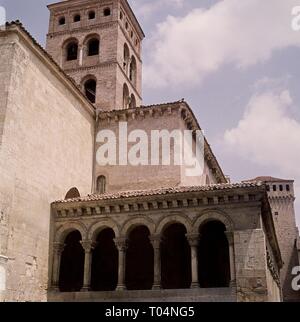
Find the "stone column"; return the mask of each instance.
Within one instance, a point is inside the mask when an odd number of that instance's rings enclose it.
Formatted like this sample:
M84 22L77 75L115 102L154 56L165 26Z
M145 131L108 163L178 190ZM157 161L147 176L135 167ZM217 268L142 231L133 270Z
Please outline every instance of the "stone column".
M82 66L83 64L83 57L84 51L87 49L82 45L80 45L78 49L79 51L79 66Z
M191 271L192 277L191 288L197 288L199 287L198 270L198 247L200 235L198 234L186 234L186 236L191 248Z
M52 276L52 283L51 288L57 291L59 290L59 278L60 270L61 256L65 246L64 244L59 242L55 242L54 244L53 242L53 257Z
M225 234L227 238L229 246L230 267L230 286L235 286L236 284L236 279L235 262L234 243L234 232L228 231L226 231Z
M93 242L89 241L82 241L81 243L85 253L84 266L84 279L83 286L81 290L82 291L88 291L90 290L91 278L91 273L92 255L92 251L94 247L94 246Z
M160 249L161 239L161 235L152 235L154 236L150 236L150 241L153 247L154 253L154 281L152 289L154 290L158 290L161 289L161 260Z
M2 302L5 300L6 290L6 274L8 258L5 256L0 254L0 302Z
M127 243L127 239L122 237L120 238L115 238L114 240L119 252L119 256L118 275L118 280L117 289L115 290L119 291L126 290L125 280L126 256Z

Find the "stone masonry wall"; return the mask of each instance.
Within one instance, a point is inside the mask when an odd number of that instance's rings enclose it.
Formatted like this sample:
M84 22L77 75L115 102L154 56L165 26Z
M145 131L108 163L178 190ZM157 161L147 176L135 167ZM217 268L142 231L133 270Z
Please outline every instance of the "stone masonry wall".
M2 266L0 268L2 286L5 290L2 294L2 300L10 301L39 301L46 300L46 292L48 277L48 259L50 220L50 204L53 200L63 198L70 188L76 186L84 196L91 192L93 137L93 117L82 107L82 101L56 76L36 54L30 44L18 38L19 32L0 34L0 74L1 84L0 91L4 90L8 97L0 95L0 107L2 138L0 149L0 197L1 265L4 258L8 258L4 273ZM3 125L3 115L6 119Z

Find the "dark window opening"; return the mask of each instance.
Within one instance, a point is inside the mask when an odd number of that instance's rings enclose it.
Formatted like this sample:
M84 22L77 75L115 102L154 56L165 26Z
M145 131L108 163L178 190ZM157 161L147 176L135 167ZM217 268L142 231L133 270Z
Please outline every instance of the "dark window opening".
M185 227L181 224L176 223L166 228L163 234L163 240L161 246L161 283L163 289L181 289L190 288L191 282L191 260L190 247L187 240L185 235L186 231Z
M136 108L136 100L134 95L132 94L130 98L130 108Z
M66 238L64 242L65 246L61 256L60 274L59 281L59 288L61 292L76 292L80 291L83 285L84 267L84 251L80 242L82 239L81 234L77 231L72 231Z
M111 14L111 9L110 8L106 8L106 10L105 8L103 12L104 16L110 16Z
M106 177L104 176L99 176L97 179L97 193L102 194L104 194L106 191Z
M129 99L130 101L129 94L129 90L127 85L125 84L124 83L123 90L123 109L127 109L129 106Z
M124 13L120 12L120 17L121 21L123 18L123 14Z
M150 242L149 237L150 233L147 227L143 226L139 226L132 230L129 236L128 248L126 254L126 286L128 290L149 290L152 288L154 277L154 255L153 248Z
M279 190L282 191L283 191L283 185L279 185Z
M267 184L266 189L269 193L270 189L270 186L268 185Z
M85 94L88 99L91 103L95 103L96 99L96 81L94 80L88 80L85 84L84 86L85 90Z
M88 56L94 56L99 54L99 46L100 44L98 39L93 39L89 41L88 46Z
M65 200L70 199L79 198L80 196L80 194L77 188L73 187L75 188L70 189L67 193L65 197Z
M125 24L126 31L127 30L129 26L127 21Z
M286 185L286 191L290 191L290 186L288 185Z
M200 287L207 288L228 287L230 282L230 270L229 247L226 235L224 234L225 230L225 226L221 223L216 221L211 221L204 225L200 230L200 237L198 249L198 274Z
M96 16L95 11L90 11L88 15L88 17L90 20L95 19Z
M74 42L70 43L67 47L67 61L77 60L78 54L78 44Z
M75 14L73 21L76 22L80 22L81 21L81 17L78 13L76 16Z
M273 185L273 191L277 191L277 186L275 185Z
M93 251L92 259L91 280L91 289L94 291L111 291L115 290L117 285L118 279L118 251L115 245L114 241L115 235L112 229L108 228L101 231L98 236L97 241L96 247Z
M66 22L65 17L61 17L59 20L59 25L65 25Z

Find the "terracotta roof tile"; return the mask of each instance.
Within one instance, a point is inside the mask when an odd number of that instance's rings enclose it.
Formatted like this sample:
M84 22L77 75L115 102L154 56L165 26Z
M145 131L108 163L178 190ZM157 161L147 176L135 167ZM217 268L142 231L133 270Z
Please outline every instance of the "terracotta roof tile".
M148 196L163 195L174 194L178 193L201 192L214 191L223 190L227 190L239 188L255 188L260 187L264 184L261 182L255 182L251 183L250 182L246 183L224 184L217 184L202 186L175 187L155 189L144 190L126 191L117 192L113 193L97 194L93 194L83 197L76 198L64 200L58 200L52 203L67 203L76 202L95 201L127 198Z

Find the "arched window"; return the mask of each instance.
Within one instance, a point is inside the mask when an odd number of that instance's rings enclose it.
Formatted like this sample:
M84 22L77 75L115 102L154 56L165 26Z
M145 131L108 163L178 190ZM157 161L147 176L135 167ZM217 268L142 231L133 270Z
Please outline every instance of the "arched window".
M59 281L59 287L60 291L65 292L76 292L80 291L83 285L84 265L84 251L81 244L82 237L79 231L73 231L67 236L64 242L65 246L61 256L60 272Z
M89 40L88 45L88 56L94 56L99 54L99 47L100 43L98 39L92 38L94 39Z
M116 288L118 280L118 251L115 245L114 241L115 235L113 230L109 228L104 228L98 235L96 241L97 243L92 255L91 280L91 289L94 291L112 291Z
M91 103L95 103L96 101L96 88L97 84L95 80L93 79L89 79L91 80L87 80L84 85L85 94L88 99Z
M88 15L89 20L95 19L96 15L95 11L90 11Z
M80 197L80 194L77 188L73 187L75 188L70 189L67 193L65 197L65 200L69 199L78 198Z
M66 21L65 17L61 17L59 20L59 25L65 25Z
M149 238L150 234L149 229L145 226L136 226L130 233L128 237L128 248L126 254L126 279L125 283L128 290L149 290L153 287L154 273L154 251Z
M134 95L132 94L130 98L130 108L136 108L136 100Z
M80 22L81 21L81 17L80 14L76 14L73 19L74 22Z
M229 248L228 240L225 234L226 229L223 223L216 221L210 221L202 226L199 231L200 233L200 237L198 249L198 273L200 286L203 288L207 288L228 287L230 282L230 271Z
M67 46L67 58L66 60L68 61L77 60L78 56L78 43L75 41L70 42Z
M106 177L101 175L97 179L97 193L102 194L104 194L106 191Z
M124 50L123 54L124 60L123 67L125 71L126 75L128 71L128 68L130 56L129 48L127 44L125 42L124 46Z
M128 109L129 105L129 90L127 85L125 84L124 83L123 90L123 109Z
M186 228L182 224L178 223L174 223L169 226L165 229L163 233L163 237L161 247L161 281L163 289L182 289L189 288L191 284L191 257L190 246L186 238Z
M136 83L136 79L137 67L136 60L134 56L133 55L131 59L130 68L129 77L131 82L135 85Z
M111 9L109 8L105 8L103 12L103 15L106 16L110 16L111 14Z

